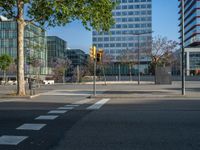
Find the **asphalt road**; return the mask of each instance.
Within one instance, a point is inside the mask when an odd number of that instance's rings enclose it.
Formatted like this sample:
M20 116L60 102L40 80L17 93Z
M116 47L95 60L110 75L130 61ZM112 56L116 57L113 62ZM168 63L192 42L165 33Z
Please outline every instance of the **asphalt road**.
M82 96L71 97L73 96L44 95L32 100L23 100L1 101L0 104L0 150L170 150L200 150L200 99L191 100L193 99L166 99L132 98L92 99L87 99ZM41 117L50 117L48 116L57 118L49 118L47 119Z

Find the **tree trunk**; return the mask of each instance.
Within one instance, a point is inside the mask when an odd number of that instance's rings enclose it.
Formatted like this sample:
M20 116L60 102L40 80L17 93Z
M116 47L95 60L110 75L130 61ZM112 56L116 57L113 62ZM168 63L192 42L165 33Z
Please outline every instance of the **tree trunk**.
M17 41L18 45L17 43L17 61L18 59L17 64L17 93L19 96L23 96L26 95L25 89L24 74L24 32L25 22L23 16L24 18L23 13L23 9L24 5L23 1L19 0L18 1L18 12L17 27L18 31L17 29L18 36Z
M6 85L6 72L7 71L3 70L3 77L4 85Z

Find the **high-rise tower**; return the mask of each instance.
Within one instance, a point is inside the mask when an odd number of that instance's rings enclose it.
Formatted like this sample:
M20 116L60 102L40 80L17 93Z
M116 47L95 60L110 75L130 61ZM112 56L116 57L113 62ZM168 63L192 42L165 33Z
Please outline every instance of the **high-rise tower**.
M116 24L110 29L110 32L98 33L97 31L93 31L93 45L97 45L95 47L104 49L105 53L111 57L112 62L116 62L116 63L121 61L120 57L124 51L126 52L130 61L138 62L138 49L140 52L140 61L141 67L140 72L144 72L145 68L147 68L150 59L147 55L147 51L150 52L151 50L152 28L152 0L118 0L119 4L113 11L113 16L115 20Z

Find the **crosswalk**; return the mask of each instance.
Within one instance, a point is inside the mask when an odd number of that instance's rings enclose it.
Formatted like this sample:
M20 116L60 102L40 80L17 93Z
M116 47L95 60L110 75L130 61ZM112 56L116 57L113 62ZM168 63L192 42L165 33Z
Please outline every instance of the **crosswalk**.
M87 105L91 103L91 106L88 106L84 109L87 110L97 110L99 109L109 101L111 99L102 99L93 104L92 105L92 101L95 101L95 99L85 99L83 100L69 104L62 106L56 108L52 110L47 110L49 111L45 114L42 114L33 119L31 122L26 123L19 125L21 126L16 127L16 130L21 131L36 131L34 132L41 130L47 126L48 126L48 121L52 121L56 119L62 115L67 113L70 111L75 110L80 106L84 104L88 104ZM27 135L3 135L1 136L0 137L0 146L3 145L11 145L15 146L29 138L29 136ZM47 123L42 122L43 121L47 121ZM38 122L35 122L36 121ZM41 124L40 122L41 121Z

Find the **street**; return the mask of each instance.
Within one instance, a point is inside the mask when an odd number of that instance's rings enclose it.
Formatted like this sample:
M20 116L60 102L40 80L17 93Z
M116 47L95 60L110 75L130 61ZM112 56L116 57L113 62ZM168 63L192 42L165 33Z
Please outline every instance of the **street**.
M51 91L34 99L15 99L1 100L0 105L0 150L86 150L159 150L196 150L200 149L200 122L199 118L200 114L200 99L196 98L165 98L161 97L155 98L151 97L149 98L145 97L143 98L117 97L87 98L87 94L80 93L75 95L71 94L62 94L64 91ZM103 92L102 88L99 93Z

